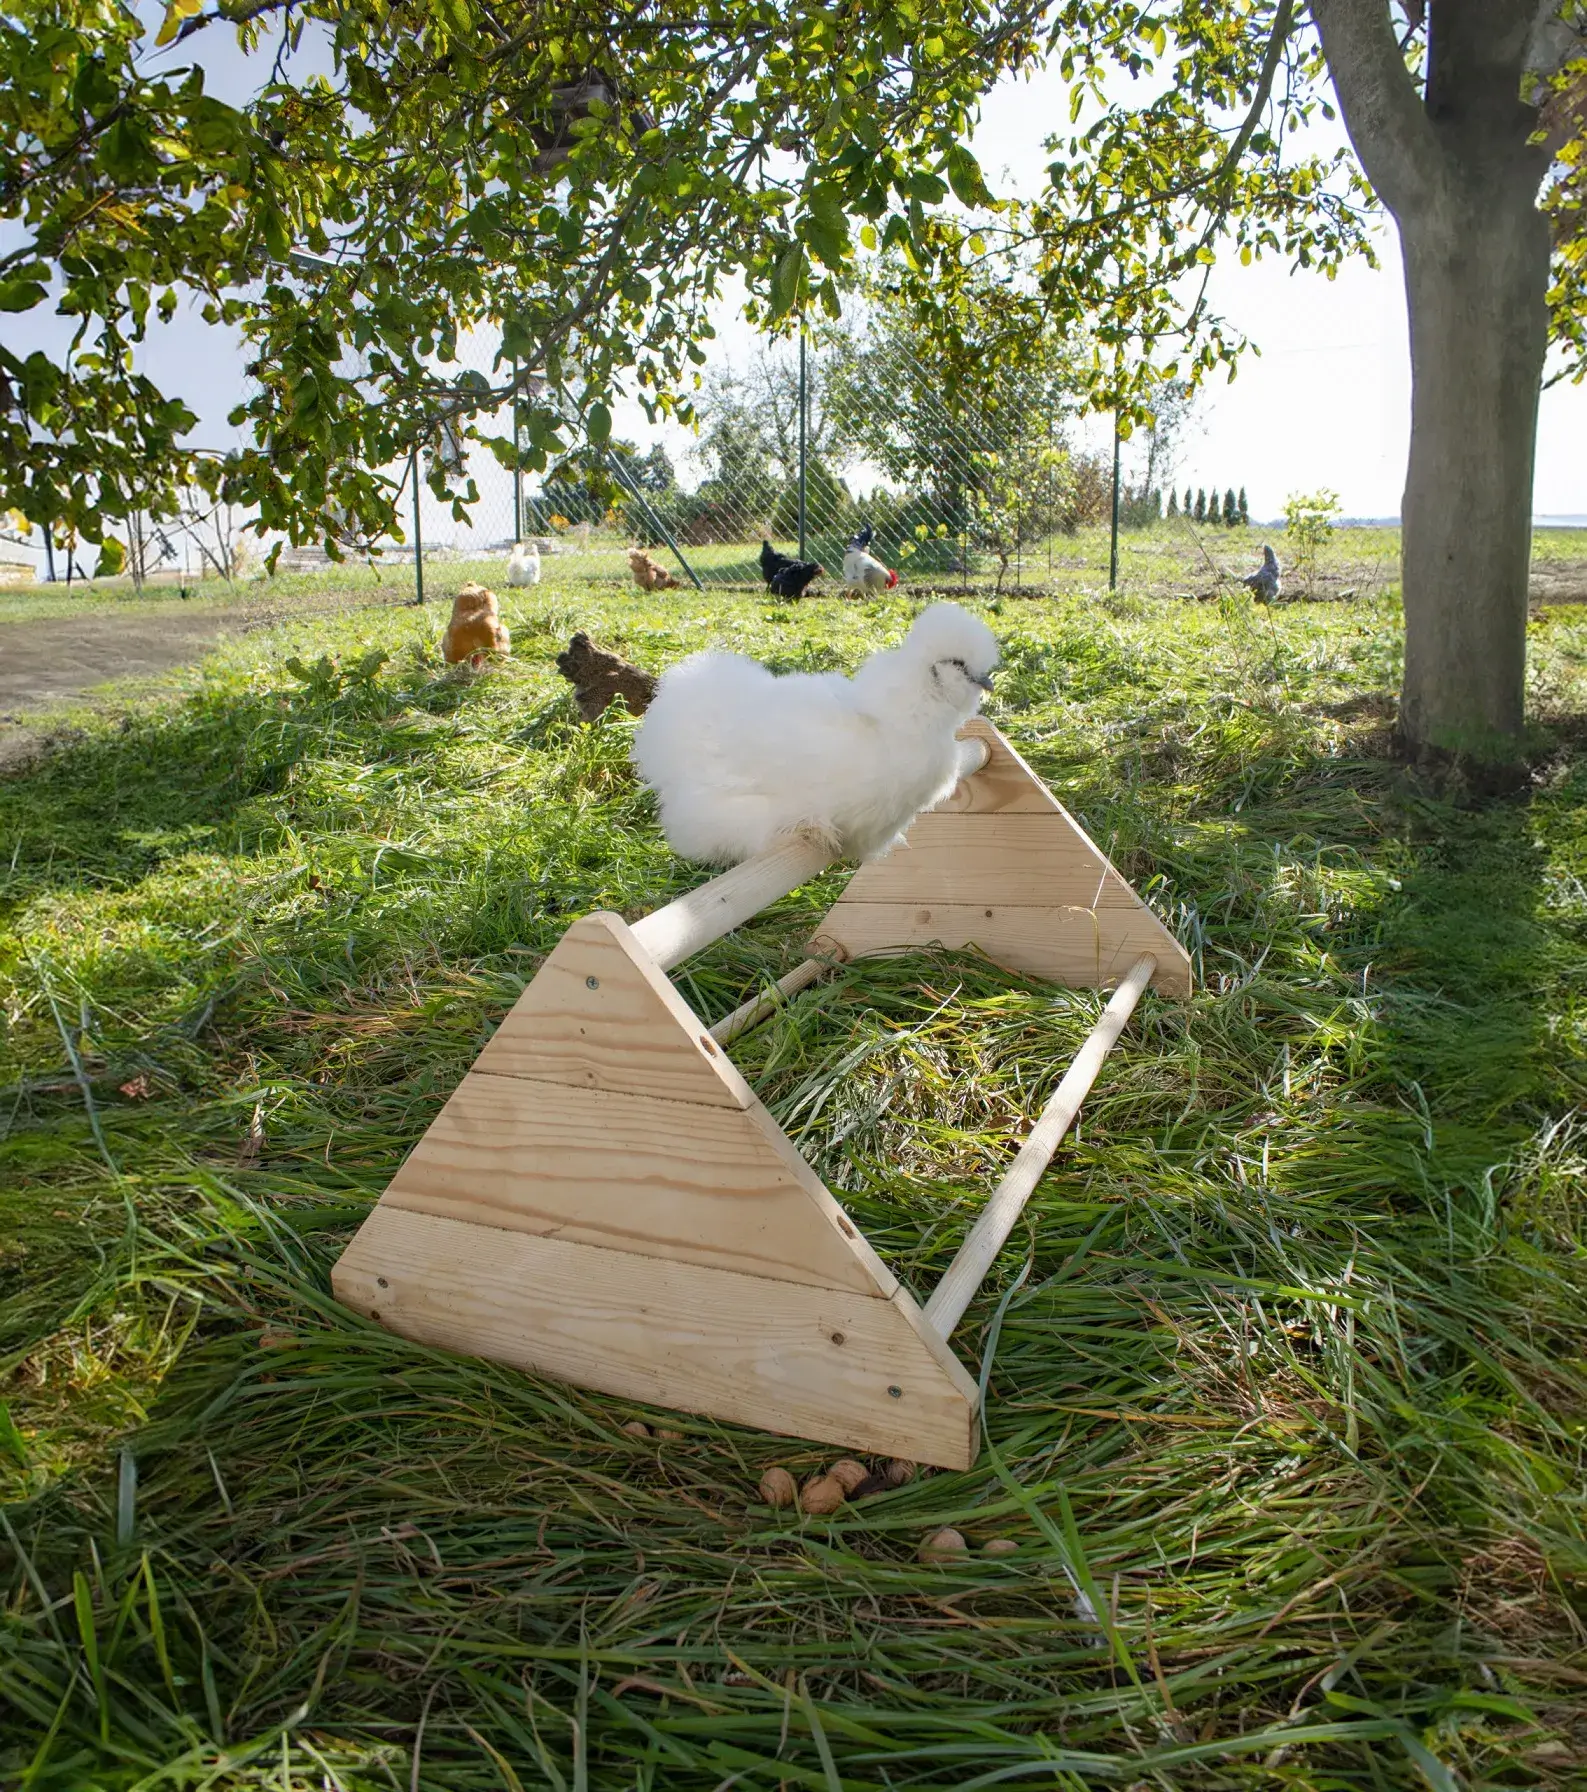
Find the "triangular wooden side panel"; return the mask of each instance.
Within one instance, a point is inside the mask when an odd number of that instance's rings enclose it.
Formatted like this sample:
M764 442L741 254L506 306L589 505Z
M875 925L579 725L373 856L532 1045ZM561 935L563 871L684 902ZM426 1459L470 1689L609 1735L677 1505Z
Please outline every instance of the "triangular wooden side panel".
M898 1284L618 916L596 913L571 927L381 1197L384 1206L654 1257L891 1299Z
M861 866L816 933L817 948L839 948L851 957L936 943L952 948L974 947L1012 970L1071 986L1104 988L1118 981L1144 952L1158 959L1152 985L1165 995L1188 996L1192 971L1189 956L996 729L978 718L963 732L988 742L989 763L936 810L917 818L902 845L885 858Z
M571 924L475 1062L477 1072L718 1107L747 1108L756 1099L746 1083L712 1040L672 984L615 914L600 911Z

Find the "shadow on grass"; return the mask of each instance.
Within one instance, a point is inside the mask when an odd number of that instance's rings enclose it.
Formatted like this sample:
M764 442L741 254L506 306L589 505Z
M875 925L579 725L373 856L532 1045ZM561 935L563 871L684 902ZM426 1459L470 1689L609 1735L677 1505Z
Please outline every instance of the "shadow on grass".
M269 1742L272 1771L305 1733L356 1776L470 1791L504 1782L491 1750L526 1783L724 1785L734 1778L957 1787L974 1766L1049 1785L1064 1760L1083 1781L1234 1785L1218 1757L1269 1758L1354 1786L1413 1783L1406 1735L1476 1777L1526 1772L1526 1717L1496 1710L1486 1686L1547 1711L1568 1630L1555 1593L1587 1560L1558 1492L1578 1469L1584 1305L1570 1234L1532 1216L1540 1138L1587 1095L1561 1038L1583 975L1582 931L1552 900L1587 798L1582 760L1529 801L1466 811L1433 802L1382 762L1320 755L1231 715L1226 738L1145 741L1077 771L1071 802L1195 944L1203 989L1188 1009L1149 1000L957 1343L972 1367L991 1344L989 1320L1027 1256L991 1364L990 1432L1018 1492L989 1468L928 1478L817 1526L766 1512L752 1490L772 1461L808 1472L836 1454L699 1422L667 1443L624 1435L629 1405L425 1351L362 1325L327 1302L328 1262L509 997L507 979L450 987L429 958L422 988L363 984L351 1026L338 922L274 921L269 952L294 968L294 1033L260 984L148 1128L137 1199L170 1198L115 1291L130 1305L180 1295L199 1328L131 1442L140 1470L130 1528L110 1463L17 1510L5 1687L40 1790L140 1775L184 1749ZM883 1029L874 1063L808 1141L848 1156L855 1216L883 1249L925 1235L906 1271L922 1284L946 1264L984 1177L1059 1074L1092 1009L935 956L911 999L898 966L846 976L855 997L873 974ZM183 776L181 823L271 841L248 805L281 794L308 743L284 738L277 692L194 730L210 778L163 758L149 776ZM856 1016L851 1001L814 1005L744 1046L773 1104L842 1056ZM220 1112L251 1051L282 1088L261 1161L195 1174L202 1095ZM447 883L448 943L462 958L562 924L502 902L502 864ZM144 876L132 847L88 838L119 778L138 783L136 744L112 768L87 760L67 790L67 838L104 883ZM597 818L567 849L593 888L640 888L643 867ZM1016 1557L924 1568L915 1548L939 1524L1020 1541ZM366 936L392 962L433 934L435 920L392 903ZM378 715L344 717L348 755L376 763L389 736ZM932 1150L961 1153L964 1173L932 1187L901 1174ZM70 889L36 843L25 861L43 888ZM151 791L130 791L127 826L150 826ZM1489 1697L1480 1736L1450 1717ZM1098 1647L1104 1609L1127 1656ZM209 790L233 751L236 788ZM61 1119L86 1159L84 1122ZM196 979L201 942L178 947Z

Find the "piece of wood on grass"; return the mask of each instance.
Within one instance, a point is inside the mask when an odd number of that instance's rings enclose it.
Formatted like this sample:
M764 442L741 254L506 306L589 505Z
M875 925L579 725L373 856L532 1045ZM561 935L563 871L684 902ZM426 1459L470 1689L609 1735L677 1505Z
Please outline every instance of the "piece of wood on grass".
M1120 983L1004 1175L924 1307L925 1317L944 1338L951 1336L1009 1236L1096 1079L1109 1052L1117 1042L1148 983L1155 965L1151 955L1143 955Z
M728 1267L763 1276L890 1296L898 1283L771 1117L693 1011L614 914L594 914L572 925L390 1183L381 1200L389 1205L507 1230L560 1237L660 1258Z
M977 1389L969 1376L902 1289L892 1297L799 1284L497 1229L383 1205L376 1208L333 1272L334 1292L348 1307L417 1342L502 1362L628 1399L881 1455L896 1455L955 1469L968 1468L975 1454Z

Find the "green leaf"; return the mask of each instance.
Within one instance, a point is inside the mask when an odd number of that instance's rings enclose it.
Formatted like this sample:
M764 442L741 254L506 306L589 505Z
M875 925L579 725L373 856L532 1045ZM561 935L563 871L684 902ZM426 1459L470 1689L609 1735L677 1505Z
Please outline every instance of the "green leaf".
M0 281L0 312L20 312L28 310L43 301L47 294L47 288L36 281L23 277Z
M590 439L598 445L605 444L611 437L612 421L609 409L604 403L598 402L590 407L587 417L587 426Z
M961 145L956 145L946 153L946 172L955 197L963 204L969 207L981 206L990 202L992 198L978 161L968 149Z
M774 268L771 285L773 316L784 316L795 306L807 264L806 250L803 243L795 242L788 247L779 258Z
M0 1401L0 1448L15 1459L17 1463L25 1467L28 1462L28 1454L24 1440L12 1417L7 1405Z

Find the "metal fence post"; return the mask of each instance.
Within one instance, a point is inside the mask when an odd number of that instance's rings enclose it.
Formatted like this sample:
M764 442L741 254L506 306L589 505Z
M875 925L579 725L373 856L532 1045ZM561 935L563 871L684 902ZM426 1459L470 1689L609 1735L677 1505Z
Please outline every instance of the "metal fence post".
M1118 580L1120 495L1120 445L1119 412L1114 412L1110 557L1109 591L1116 591Z
M798 407L798 558L802 561L807 560L807 426L808 404L806 335L804 325L801 319L799 343Z
M520 398L518 384L520 373L518 360L515 356L512 365L513 383L512 418L514 459L513 472L513 525L515 545L523 539L523 486L522 482Z
M416 592L415 603L421 605L425 603L422 552L420 481L418 450L416 444L410 451L410 471L413 489L414 555Z
M603 449L603 458L609 472L637 503L654 530L662 537L697 590L703 593L704 587L698 575L685 557L672 532L650 504L641 488L636 484L609 449Z

